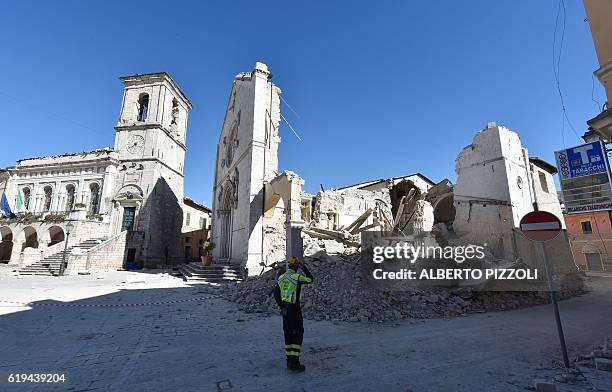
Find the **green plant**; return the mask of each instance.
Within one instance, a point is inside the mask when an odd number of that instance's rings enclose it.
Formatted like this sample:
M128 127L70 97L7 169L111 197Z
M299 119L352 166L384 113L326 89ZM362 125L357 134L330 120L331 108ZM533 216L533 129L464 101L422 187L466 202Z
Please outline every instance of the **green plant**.
M80 209L81 208L85 208L86 206L86 204L82 203L75 203L74 206L74 208Z
M21 213L18 217L19 220L25 223L31 223L36 221L39 220L40 216L41 215L36 215L30 212L27 212L23 214L21 216Z
M103 219L103 215L101 214L91 214L87 215L87 217L88 220L93 220L102 221Z
M208 241L207 240L204 244L203 249L204 251L207 256L211 254L209 253L215 248L216 244L212 242Z
M62 222L66 219L67 215L65 214L59 214L49 213L51 214L47 214L44 218L44 221L49 222Z

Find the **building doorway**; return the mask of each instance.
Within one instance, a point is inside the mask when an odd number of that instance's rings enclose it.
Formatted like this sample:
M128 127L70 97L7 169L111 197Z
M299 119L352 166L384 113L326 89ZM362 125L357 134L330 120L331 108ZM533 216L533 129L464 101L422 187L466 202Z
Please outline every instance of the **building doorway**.
M123 216L121 230L122 232L127 230L130 231L134 229L135 212L136 208L137 207L124 207L123 210Z
M590 271L603 271L602 262L600 253L585 253L586 260L588 269Z
M232 222L233 214L232 191L234 186L227 186L222 198L221 208L219 209L220 227L220 255L221 259L230 259L231 257Z

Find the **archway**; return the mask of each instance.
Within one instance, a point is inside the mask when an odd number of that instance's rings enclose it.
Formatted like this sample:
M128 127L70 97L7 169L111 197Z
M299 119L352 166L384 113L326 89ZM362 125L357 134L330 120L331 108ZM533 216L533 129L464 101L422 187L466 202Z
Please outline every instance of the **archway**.
M454 205L454 200L453 193L449 192L434 203L434 223L438 223L442 222L448 225L452 224L455 218L456 213L456 209Z
M65 237L64 231L61 227L57 226L53 226L49 228L49 236L50 242L49 240L48 246L51 246L64 241Z
M2 226L0 229L0 263L7 263L10 261L13 245L13 234L10 228L6 226Z
M23 235L25 239L25 240L22 245L22 252L25 248L29 247L34 248L38 248L39 244L38 239L38 235L36 231L33 227L29 226L28 226L23 229Z
M233 214L233 185L225 186L223 192L219 211L220 231L220 257L223 259L230 259L231 257L232 224Z

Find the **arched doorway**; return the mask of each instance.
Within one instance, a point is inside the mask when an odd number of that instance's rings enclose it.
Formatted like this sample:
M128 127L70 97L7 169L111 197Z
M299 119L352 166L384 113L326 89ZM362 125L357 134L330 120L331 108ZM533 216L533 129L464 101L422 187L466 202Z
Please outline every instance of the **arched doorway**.
M220 257L223 259L230 259L231 257L232 224L233 214L233 185L225 186L223 192L219 211L220 231Z
M50 242L49 240L48 246L51 246L64 241L65 237L64 231L61 227L57 226L53 226L49 228L49 236Z
M22 246L22 252L26 247L37 248L38 248L39 244L38 239L38 235L36 231L33 227L29 226L28 226L23 229L23 234L25 239Z
M2 226L0 229L0 263L7 263L10 261L13 244L13 234L10 228L6 226Z

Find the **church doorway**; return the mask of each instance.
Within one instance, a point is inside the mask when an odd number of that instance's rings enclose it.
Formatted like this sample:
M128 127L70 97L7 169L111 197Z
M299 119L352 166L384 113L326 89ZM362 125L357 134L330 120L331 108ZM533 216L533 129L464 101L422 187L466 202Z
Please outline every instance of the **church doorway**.
M227 187L223 195L221 206L219 211L220 225L220 257L223 259L231 259L232 221L233 216L232 199L232 187Z

